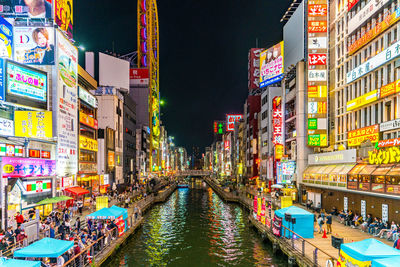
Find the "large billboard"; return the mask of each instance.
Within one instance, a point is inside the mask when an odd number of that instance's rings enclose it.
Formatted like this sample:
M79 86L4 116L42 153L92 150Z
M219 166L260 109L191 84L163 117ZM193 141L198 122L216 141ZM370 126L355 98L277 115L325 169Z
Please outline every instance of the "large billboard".
M2 17L0 15L0 57L7 58L11 59L13 50L12 51L13 43L13 28L11 24L6 20Z
M52 0L33 0L35 1L29 0L0 0L0 15L5 17L34 18L52 18Z
M42 109L47 109L47 94L48 90L47 75L46 73L39 70L35 69L16 63L7 60L6 69L6 101L21 105L26 106L34 107Z
M99 86L108 86L126 89L129 90L130 68L130 63L127 61L107 54L99 53Z
M73 0L54 0L54 19L56 23L62 31L64 31L71 39L73 36Z
M250 90L254 90L259 88L260 80L260 53L265 49L259 48L252 48L249 50L248 57L248 89Z
M14 60L20 63L26 64L39 65L54 65L55 60L54 55L54 27L14 27Z
M77 104L78 92L77 88L78 74L78 53L77 48L73 46L61 32L57 30L56 34L57 46L57 87L53 107L58 107L53 110L57 110L56 116L57 126L56 130L58 139L57 168L57 176L66 176L76 174L78 170L77 159L78 146L77 145L78 120L77 115Z
M278 82L283 79L284 69L284 43L283 41L264 51L260 55L260 88L264 87L271 84Z
M318 1L311 1L307 3L307 88L307 124L308 146L324 147L328 145L328 85L328 48L327 44L328 34L328 23L329 9L327 0L320 0Z

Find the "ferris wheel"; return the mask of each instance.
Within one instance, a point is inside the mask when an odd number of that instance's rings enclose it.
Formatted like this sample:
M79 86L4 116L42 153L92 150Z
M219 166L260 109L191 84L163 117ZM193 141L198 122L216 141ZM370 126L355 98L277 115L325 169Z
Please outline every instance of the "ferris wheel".
M150 143L150 165L153 171L158 171L159 165L159 157L160 135L160 114L159 91L159 30L157 4L155 0L138 0L137 15L137 20L138 30L137 34L138 40L138 68L149 68L149 109Z

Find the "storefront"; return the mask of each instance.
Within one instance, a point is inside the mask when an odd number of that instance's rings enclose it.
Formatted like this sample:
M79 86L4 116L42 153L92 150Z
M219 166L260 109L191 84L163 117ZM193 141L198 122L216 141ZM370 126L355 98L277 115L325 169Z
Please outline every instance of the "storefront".
M46 198L55 196L56 172L56 161L52 160L29 158L7 157L1 157L1 171L2 183L1 187L2 191L2 205L3 210L7 210L7 214L3 214L4 218L9 218L8 224L12 223L12 219L17 211L27 212L27 209L38 206L35 204ZM43 209L43 214L48 214L52 209L52 205L39 206L39 209Z
M98 145L97 140L81 135L80 134L79 141L79 146L80 150L79 151L80 155L79 162L79 173L77 176L77 185L86 189L93 193L98 193L100 184L97 166L97 159Z
M303 184L302 199L303 203L308 200L312 200L315 206L320 203L322 207L324 206L322 197L318 188L322 188L329 193L335 190L339 190L346 189L347 183L347 174L353 169L356 164L356 149L349 150L345 150L325 153L314 154L308 155L308 163L309 165L303 173L302 186Z

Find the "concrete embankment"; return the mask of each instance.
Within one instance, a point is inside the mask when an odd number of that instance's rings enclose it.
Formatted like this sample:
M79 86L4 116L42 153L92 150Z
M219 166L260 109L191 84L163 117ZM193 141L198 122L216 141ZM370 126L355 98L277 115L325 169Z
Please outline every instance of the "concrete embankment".
M135 222L134 222L130 229L123 235L116 240L108 247L98 255L96 257L94 261L96 266L100 266L106 263L120 248L120 247L124 245L140 227L144 223L144 218L142 217ZM177 186L178 185L174 184L167 188L156 193L146 198L141 200L134 205L138 206L143 214L151 208L155 204L165 202L172 193L176 190Z

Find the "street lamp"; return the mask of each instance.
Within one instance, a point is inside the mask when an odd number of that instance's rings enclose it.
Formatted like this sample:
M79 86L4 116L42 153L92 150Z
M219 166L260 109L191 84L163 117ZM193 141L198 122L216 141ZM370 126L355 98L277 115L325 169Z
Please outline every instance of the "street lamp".
M84 51L87 49L82 45L79 45L78 48L79 50Z

